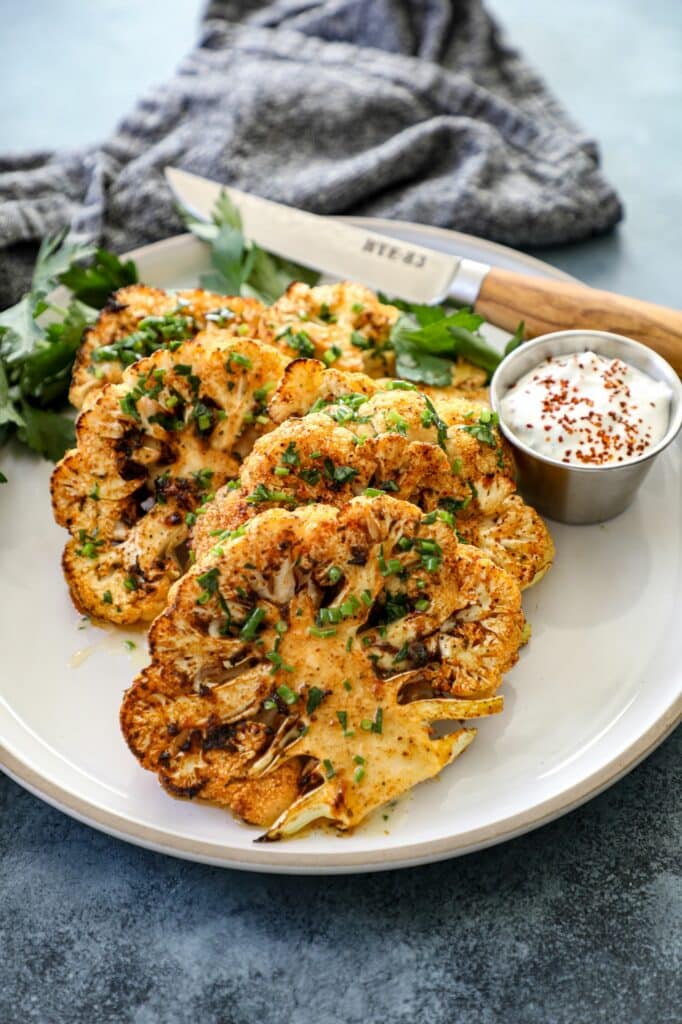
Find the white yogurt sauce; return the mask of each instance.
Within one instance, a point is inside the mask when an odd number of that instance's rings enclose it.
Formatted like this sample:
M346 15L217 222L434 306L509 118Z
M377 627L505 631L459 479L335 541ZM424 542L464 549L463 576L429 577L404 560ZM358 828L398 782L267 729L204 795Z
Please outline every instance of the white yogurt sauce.
M528 446L540 454L571 465L609 465L629 462L644 454L662 440L668 428L671 393L667 386L619 359L612 359L587 351L547 359L516 382L501 401L500 415L513 433Z

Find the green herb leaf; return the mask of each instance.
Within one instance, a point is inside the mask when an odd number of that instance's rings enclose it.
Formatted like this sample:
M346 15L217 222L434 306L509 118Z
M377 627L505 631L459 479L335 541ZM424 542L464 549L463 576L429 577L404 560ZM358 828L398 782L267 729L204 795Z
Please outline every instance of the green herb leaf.
M201 282L204 287L227 294L243 295L257 298L269 305L280 297L293 281L300 280L313 286L319 279L319 274L270 253L244 238L240 213L226 191L222 191L212 213L212 223L201 222L185 209L178 210L190 231L211 247L211 270L202 275Z
M323 690L315 686L311 686L308 692L306 707L307 714L311 715L320 705L325 698L326 694Z
M452 379L451 362L460 356L492 373L501 360L500 356L477 332L484 319L467 309L460 309L450 313L446 307L432 307L393 301L404 313L392 327L389 341L396 353L396 370L401 378L438 387L448 386Z
M135 283L139 280L136 266L132 259L124 262L116 255L102 248L95 250L94 260L90 266L85 267L74 263L59 275L59 281L71 290L75 298L97 309L102 308L111 294L121 288Z
M494 430L499 421L498 414L488 409L484 409L480 414L478 421L471 424L462 426L461 429L472 436L480 442L496 448L498 440Z
M75 423L68 415L50 410L38 409L22 401L21 414L24 424L18 428L18 439L32 450L53 462L58 461L75 443Z
M513 335L506 344L504 351L504 355L507 356L522 344L525 339L525 323L522 319L519 323Z

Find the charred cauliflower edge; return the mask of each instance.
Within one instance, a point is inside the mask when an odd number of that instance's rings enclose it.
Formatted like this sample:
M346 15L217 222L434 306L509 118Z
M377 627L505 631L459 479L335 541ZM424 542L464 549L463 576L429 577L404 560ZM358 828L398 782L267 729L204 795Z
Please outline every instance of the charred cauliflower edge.
M77 420L77 447L66 454L52 474L52 496L55 519L73 535L64 552L63 567L74 603L83 613L121 624L151 620L165 605L169 585L185 571L187 560L186 541L195 516L214 491L238 474L241 461L259 435L271 425L265 413L267 396L281 378L287 359L275 348L244 338L237 338L216 330L179 344L173 351L163 349L127 368L119 384L107 384Z
M220 490L193 530L192 546L199 556L213 545L216 533L234 528L269 506L291 507L317 501L339 506L358 494L385 491L448 519L462 541L481 547L524 588L538 581L550 566L554 551L551 538L542 518L516 493L511 454L485 406L455 398L434 401L404 381L376 382L299 362L290 365L271 399L268 411L274 420L285 420L272 432L258 440L241 468L239 490Z
M523 631L520 590L511 577L475 548L459 544L450 526L403 501L385 496L353 498L342 510L318 504L290 512L278 508L262 513L198 562L171 590L169 604L150 631L151 665L139 675L124 697L120 724L131 751L171 794L201 799L227 807L246 820L266 827L265 840L289 836L315 821L326 818L342 829L354 828L374 808L437 773L466 747L475 734L457 725L452 732L432 731L434 721L454 722L499 712L503 699L495 695L504 674L515 662Z
M116 291L94 325L86 330L74 367L70 400L79 409L89 403L105 383L119 383L125 367L161 348L189 339L200 331L216 327L238 335L249 336L279 347L291 360L300 357L320 359L327 367L363 372L374 378L394 375L396 358L389 344L390 331L401 312L394 306L381 302L375 293L361 285L349 282L313 287L295 281L278 301L268 308L254 299L216 294L198 289L170 293L143 285L133 285ZM461 359L453 364L452 387L480 393L485 383L485 372Z

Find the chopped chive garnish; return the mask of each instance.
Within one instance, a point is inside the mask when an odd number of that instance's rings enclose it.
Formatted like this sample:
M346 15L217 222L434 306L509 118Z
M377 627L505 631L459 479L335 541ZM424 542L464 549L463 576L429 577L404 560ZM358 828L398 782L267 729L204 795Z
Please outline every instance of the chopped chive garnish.
M298 701L299 697L291 688L284 684L277 687L277 693L287 705L292 705Z
M308 633L319 638L327 638L336 635L337 631L334 627L321 628L314 626L310 626L308 629Z
M256 606L251 612L240 630L240 638L247 641L253 641L261 624L266 617L266 613L265 609Z
M272 663L273 667L270 674L274 674L278 671L283 671L293 673L295 670L294 666L290 666L284 663L283 659L276 648L272 651L266 653L266 658ZM257 642L262 643L262 641L258 641Z
M229 369L232 363L242 366L249 369L252 368L252 363L251 359L238 352L234 351L229 354L227 362L228 368Z
M323 763L325 770L326 778L330 779L334 777L336 773L334 767L330 759L324 759Z

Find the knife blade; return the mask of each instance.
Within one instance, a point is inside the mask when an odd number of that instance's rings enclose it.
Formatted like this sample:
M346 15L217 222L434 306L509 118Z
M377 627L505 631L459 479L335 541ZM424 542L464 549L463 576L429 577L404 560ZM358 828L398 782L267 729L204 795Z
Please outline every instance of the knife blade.
M395 240L369 230L352 227L338 219L312 214L222 185L176 168L167 167L164 174L175 197L200 219L210 220L212 209L224 189L242 214L244 235L271 252L332 275L361 282L374 289L416 303L435 304L447 298L471 307L488 321L512 333L523 320L527 339L559 330L584 328L621 334L642 342L666 359L682 377L682 312L596 289L576 281L563 281L516 272Z
M342 278L358 280L372 288L413 302L429 304L441 302L449 296L465 304L473 303L480 283L489 267L411 243L400 242L368 230L355 228L336 219L306 212L225 186L177 168L166 167L166 179L175 197L198 218L208 221L219 195L225 190L241 214L244 235L269 251L308 267Z

